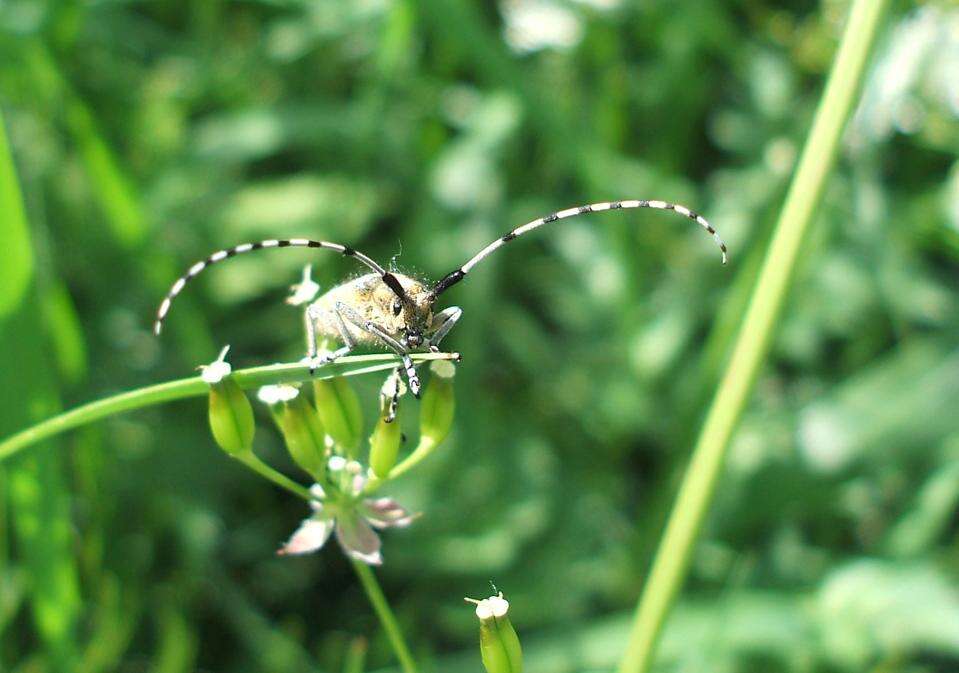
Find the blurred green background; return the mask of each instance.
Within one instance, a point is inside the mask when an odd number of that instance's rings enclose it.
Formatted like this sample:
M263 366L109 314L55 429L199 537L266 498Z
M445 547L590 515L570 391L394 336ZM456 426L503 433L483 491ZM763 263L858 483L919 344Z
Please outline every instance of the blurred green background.
M429 462L390 491L424 516L409 530L386 532L381 580L425 671L479 672L475 618L461 597L487 595L490 578L507 593L532 673L610 670L622 650L626 628L702 415L721 371L836 45L847 1L502 0L499 4L457 0L55 2L0 0L0 104L29 219L32 254L0 240L0 264L34 273L25 307L0 333L0 436L82 401L188 374L229 342L235 367L298 359L303 353L302 318L281 300L308 260L324 288L357 271L346 259L300 251L266 252L233 260L200 278L177 304L162 340L150 335L152 313L169 284L193 261L221 247L259 238L309 236L347 243L403 270L437 279L513 225L570 205L619 198L669 198L705 213L729 243L732 264L723 268L711 239L682 217L649 211L600 214L552 225L499 251L445 297L466 313L444 346L462 352L455 435ZM816 221L770 358L742 423L683 597L666 629L657 671L922 672L959 671L959 300L959 8L944 1L894 4ZM390 650L347 562L335 546L305 558L276 558L275 549L307 512L302 503L227 460L211 442L202 401L192 400L121 417L60 438L0 467L0 669L15 671L338 671L353 637L369 636L371 670L391 665ZM279 438L262 414L257 451L292 475ZM380 377L357 381L371 416Z

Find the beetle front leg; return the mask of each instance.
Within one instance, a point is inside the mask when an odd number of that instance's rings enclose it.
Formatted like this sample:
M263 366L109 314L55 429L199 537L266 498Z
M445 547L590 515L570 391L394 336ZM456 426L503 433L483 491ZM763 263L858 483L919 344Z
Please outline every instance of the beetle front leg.
M384 422L391 423L395 420L403 384L399 367L397 367L389 375L381 390L380 397L381 410L385 411Z
M462 316L463 312L459 307L450 307L436 314L433 319L433 330L428 343L431 351L436 352L439 350L439 345L442 340L451 330Z
M420 397L421 385L408 349L401 343L391 336L385 329L373 322L362 318L355 310L339 301L336 305L337 313L354 325L358 328L368 332L378 338L388 347L401 357L411 393L416 397Z
M337 328L344 345L336 350L319 355L319 331L317 327L320 318L321 310L314 303L307 308L306 315L307 341L308 350L307 361L310 367L310 375L314 375L318 368L350 353L355 347L355 340L348 329L339 310L334 310L334 315L336 319Z

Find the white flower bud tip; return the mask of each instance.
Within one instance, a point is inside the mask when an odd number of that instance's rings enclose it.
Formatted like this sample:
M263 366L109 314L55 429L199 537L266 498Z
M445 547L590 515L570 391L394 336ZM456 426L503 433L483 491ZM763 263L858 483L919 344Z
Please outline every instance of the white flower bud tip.
M348 461L344 457L335 455L331 457L328 462L328 466L330 471L337 472L343 470L346 466Z
M208 365L201 365L200 367L202 380L207 384L212 385L220 382L230 374L232 370L231 365L224 360L230 347L227 345L221 351L217 359Z
M312 301L316 297L321 287L311 279L311 271L312 265L307 265L304 269L303 276L301 282L292 286L293 294L286 299L286 303L295 306L303 305Z
M286 384L280 384L276 385L268 385L260 387L257 394L258 399L262 402L268 405L273 405L282 402L287 402L296 398L299 393L299 388Z
M475 613L480 620L485 621L494 618L501 618L507 615L509 608L509 603L503 597L502 591L497 595L481 600L466 598L465 600L476 605Z

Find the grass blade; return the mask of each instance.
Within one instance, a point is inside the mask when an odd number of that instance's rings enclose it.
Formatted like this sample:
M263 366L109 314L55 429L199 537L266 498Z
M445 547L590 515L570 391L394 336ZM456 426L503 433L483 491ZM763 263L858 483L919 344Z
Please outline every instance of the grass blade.
M730 361L709 411L657 553L631 629L618 673L643 673L650 669L661 630L686 574L693 547L713 496L729 441L748 399L757 375L768 351L804 236L821 196L826 178L832 167L841 135L858 96L867 60L887 2L883 0L855 0L832 71L760 273Z
M75 628L81 609L77 572L72 546L69 495L58 453L47 450L36 452L8 470L5 478L11 510L11 520L18 544L19 558L28 583L28 596L36 629L43 644L50 670L73 670L77 652ZM35 268L23 203L3 120L0 114L0 237L11 252L0 268L0 349L7 357L8 365L0 369L0 390L4 391L0 406L0 429L8 430L56 411L58 404L56 385L46 364L50 360L43 351L42 324L36 310Z

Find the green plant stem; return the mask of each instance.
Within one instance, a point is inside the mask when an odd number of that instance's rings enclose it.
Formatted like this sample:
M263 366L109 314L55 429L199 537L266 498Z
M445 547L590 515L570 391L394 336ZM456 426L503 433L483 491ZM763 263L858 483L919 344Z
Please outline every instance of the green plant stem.
M405 458L392 468L387 476L382 479L371 474L364 490L365 494L371 494L387 483L411 470L428 457L438 445L432 438L423 437L419 442L413 451Z
M423 437L419 442L415 449L405 458L392 469L389 474L389 479L393 479L398 477L412 469L429 456L438 445L434 439L429 437Z
M309 502L313 499L308 488L290 479L264 462L251 451L237 454L232 457L263 477L284 489L301 498Z
M352 560L353 567L378 617L404 673L417 673L417 668L394 615L371 568L361 561Z
M650 669L658 639L669 610L677 596L689 564L694 544L713 496L729 441L741 415L768 350L804 236L834 161L841 135L858 95L870 50L876 36L888 0L854 0L832 70L756 284L729 363L710 408L657 553L633 622L625 651L618 669L619 673L644 673Z
M120 413L186 398L206 395L210 387L197 376L149 386L89 403L53 417L0 441L0 462L28 447L50 437ZM286 363L234 371L232 375L240 386L245 389L271 384L307 381L311 378L308 366L300 363ZM340 376L352 376L389 370L401 363L399 357L390 353L343 357L318 369L314 377L324 379ZM420 353L411 355L418 362L441 359L459 359L458 353Z

